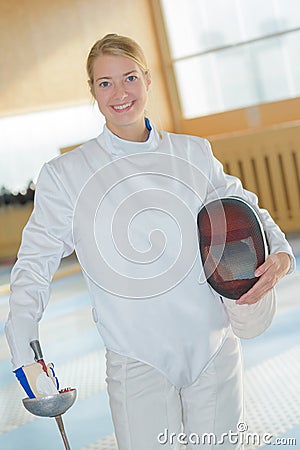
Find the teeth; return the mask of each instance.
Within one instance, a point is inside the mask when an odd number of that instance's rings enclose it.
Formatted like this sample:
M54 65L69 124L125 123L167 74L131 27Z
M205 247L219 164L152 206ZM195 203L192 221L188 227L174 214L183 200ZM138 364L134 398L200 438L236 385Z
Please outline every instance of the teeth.
M118 106L113 106L114 109L121 110L125 109L132 105L133 102L131 102L126 104Z

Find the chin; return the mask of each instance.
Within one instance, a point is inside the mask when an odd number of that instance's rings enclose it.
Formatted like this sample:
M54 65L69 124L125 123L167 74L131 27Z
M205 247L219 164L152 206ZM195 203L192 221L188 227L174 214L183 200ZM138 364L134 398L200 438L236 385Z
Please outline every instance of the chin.
M144 117L144 114L141 115L141 114L136 117L125 117L125 114L124 117L114 118L115 120L110 121L111 124L115 126L125 127L126 126L133 126L141 121L141 117Z

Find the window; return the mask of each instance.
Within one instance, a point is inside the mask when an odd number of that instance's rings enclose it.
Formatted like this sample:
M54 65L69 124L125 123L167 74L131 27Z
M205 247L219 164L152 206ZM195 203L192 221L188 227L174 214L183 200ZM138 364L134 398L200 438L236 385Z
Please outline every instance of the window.
M171 54L181 102L183 117L188 118L207 115L269 102L298 97L300 96L300 7L299 0L161 0Z
M5 188L13 192L24 189L31 180L36 181L37 176L44 162L58 155L60 148L83 142L99 134L104 124L104 120L97 107L89 104L80 106L70 107L0 118L0 133L1 137L0 154L1 161L6 163L0 165L0 189Z

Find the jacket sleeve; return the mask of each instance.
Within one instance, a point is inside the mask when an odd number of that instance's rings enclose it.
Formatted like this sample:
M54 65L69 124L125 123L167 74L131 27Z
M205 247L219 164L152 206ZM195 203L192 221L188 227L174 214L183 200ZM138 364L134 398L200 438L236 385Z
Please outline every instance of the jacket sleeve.
M221 163L213 156L209 143L206 140L207 149L207 153L210 163L209 185L206 202L211 201L219 197L233 196L237 196L242 198L250 204L257 211L263 226L267 239L269 245L270 253L286 252L290 256L291 264L289 273L292 273L295 269L296 264L294 255L290 246L286 239L284 234L273 220L268 212L264 209L259 208L257 196L251 192L243 189L241 182L238 178L225 174ZM237 305L233 300L223 299L226 310L230 320L233 331L239 338L251 338L257 336L266 330L272 322L276 309L276 296L274 287L265 297L255 304L251 305Z
M38 338L38 324L49 300L50 292L50 283L54 274L58 268L62 257L70 255L74 249L72 234L72 203L61 181L51 165L47 163L42 167L37 183L34 202L34 209L28 222L23 231L21 244L18 254L18 259L12 270L11 279L10 311L5 327L6 336L12 356L13 369L34 362L34 356L30 346L30 341Z

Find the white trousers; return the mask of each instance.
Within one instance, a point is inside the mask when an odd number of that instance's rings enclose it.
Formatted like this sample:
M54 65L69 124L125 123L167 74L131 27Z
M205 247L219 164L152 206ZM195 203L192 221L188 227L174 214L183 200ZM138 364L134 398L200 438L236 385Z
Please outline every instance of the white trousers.
M185 448L190 450L199 448L204 449L237 450L243 447L238 443L237 430L238 424L243 421L243 391L241 354L239 340L230 332L222 347L204 371L192 385L179 389L173 385L161 372L146 364L131 358L125 357L111 351L107 351L107 380L109 397L115 432L119 450L179 450L182 444L188 444Z

